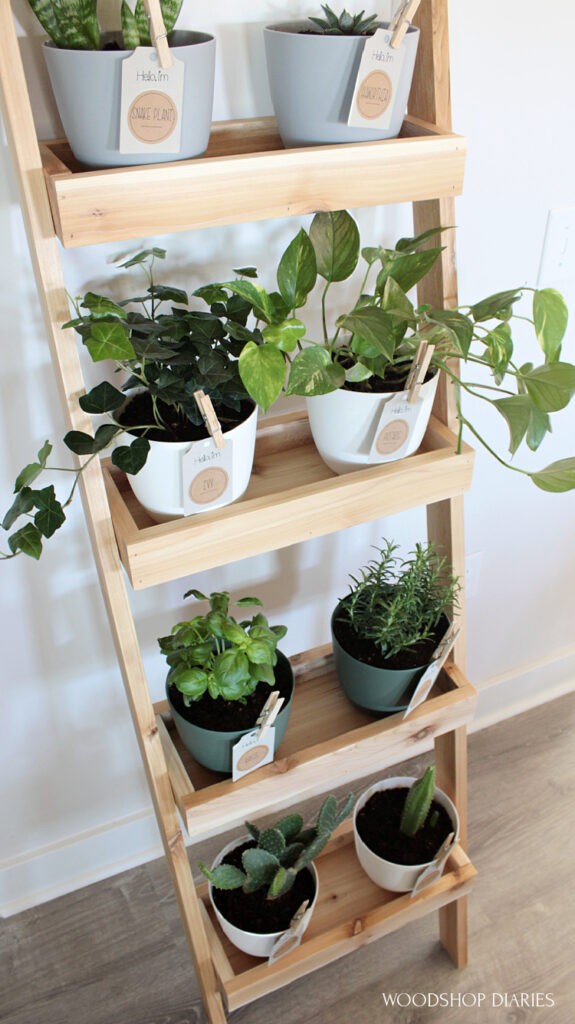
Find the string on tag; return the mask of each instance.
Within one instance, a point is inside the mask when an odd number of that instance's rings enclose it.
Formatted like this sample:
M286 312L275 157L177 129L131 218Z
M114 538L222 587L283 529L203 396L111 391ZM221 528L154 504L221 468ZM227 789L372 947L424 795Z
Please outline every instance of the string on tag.
M202 415L207 430L210 435L219 449L224 449L226 441L223 437L221 426L212 404L210 397L201 390L194 391L194 398Z
M144 0L144 4L150 27L150 36L153 44L157 51L161 68L165 69L173 66L173 58L167 40L167 35L159 0Z
M393 34L390 41L390 46L395 49L399 48L407 32L413 18L420 4L421 0L406 0L396 13L389 26Z
M270 727L271 727L280 711L284 702L284 698L279 696L279 691L274 690L268 698L256 722L256 727L258 727L257 740L261 741Z

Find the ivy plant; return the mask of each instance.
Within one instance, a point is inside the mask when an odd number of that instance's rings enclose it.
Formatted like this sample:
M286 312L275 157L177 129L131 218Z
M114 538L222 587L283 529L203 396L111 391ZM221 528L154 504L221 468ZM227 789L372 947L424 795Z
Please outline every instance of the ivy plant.
M561 357L568 314L563 297L554 289L511 288L491 295L467 307L435 309L426 304L414 306L408 294L432 269L441 253L441 227L398 241L392 249L379 246L361 248L358 226L347 210L315 214L308 231L300 229L280 258L276 272L277 290L268 291L258 280L255 268L244 268L236 279L196 292L209 302L234 294L250 305L252 316L235 336L245 339L238 366L247 391L265 411L282 394L314 397L345 387L369 392L380 379L401 391L421 340L435 345L431 366L453 380L460 426L459 450L464 426L505 467L526 474L540 489L557 492L575 488L575 458L569 457L536 471L520 468L493 450L473 422L463 396L470 395L490 405L507 423L511 457L524 442L529 450L536 451L551 428L551 416L567 406L575 392L575 365ZM319 338L307 327L302 312L319 281L322 330ZM533 353L528 360L515 356L514 325L528 322ZM353 305L337 303L338 285L345 284L360 267L359 283ZM515 308L530 297L530 313ZM477 369L489 372L487 381L475 379Z

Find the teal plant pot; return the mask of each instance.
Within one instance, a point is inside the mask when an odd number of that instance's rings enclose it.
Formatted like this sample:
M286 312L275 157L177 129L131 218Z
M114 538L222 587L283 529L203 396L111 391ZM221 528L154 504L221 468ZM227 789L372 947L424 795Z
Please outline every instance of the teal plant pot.
M388 714L403 711L407 708L420 678L427 667L427 663L410 669L398 670L383 668L364 663L346 651L339 642L335 629L335 621L341 613L341 601L332 614L331 625L334 661L339 682L348 699L355 705L363 709L378 713Z
M248 728L235 731L221 731L206 729L188 721L175 709L170 698L170 685L166 683L166 694L176 729L186 749L198 763L216 772L232 774L232 751L234 746L242 736L251 731L255 726L255 722ZM291 684L291 696L284 704L275 721L276 739L275 748L278 748L284 737L290 716L294 685L293 674L289 660L278 650L275 669L276 675L288 676Z

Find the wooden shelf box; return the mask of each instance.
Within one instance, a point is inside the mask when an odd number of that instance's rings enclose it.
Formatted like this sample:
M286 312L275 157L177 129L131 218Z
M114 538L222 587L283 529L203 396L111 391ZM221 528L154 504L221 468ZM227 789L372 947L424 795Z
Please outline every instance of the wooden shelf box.
M338 476L324 464L314 445L305 413L297 413L264 421L258 433L254 465L248 489L240 500L221 509L157 524L137 502L125 475L106 462L104 471L109 503L121 559L135 590L271 550L405 510L415 504L437 502L463 492L470 487L474 452L465 444L457 455L457 437L433 417L419 451L408 458Z
M47 142L40 146L56 235L65 247L72 247L182 231L195 228L306 214L319 210L353 208L461 195L466 151L465 139L414 117L406 117L400 138L376 142L284 149L272 117L213 124L208 150L203 157L172 163L91 171L82 168L75 160L66 142Z
M326 779L333 789L428 750L435 738L466 724L473 718L477 694L461 671L453 663L445 666L427 699L406 718L401 713L379 718L352 705L342 691L334 669L331 648L327 645L291 659L296 682L288 731L273 763L258 769L237 782L199 766L184 748L172 723L167 702L159 702L155 707L173 792L181 817L193 842L218 834L268 810L279 811L296 802L326 791Z

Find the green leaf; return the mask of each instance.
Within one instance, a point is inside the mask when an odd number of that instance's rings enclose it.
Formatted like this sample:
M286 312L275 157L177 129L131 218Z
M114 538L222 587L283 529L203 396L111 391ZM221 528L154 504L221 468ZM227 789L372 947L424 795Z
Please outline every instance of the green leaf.
M327 282L331 283L346 280L356 268L359 256L360 246L359 232L355 221L347 211L337 211L333 212L320 212L314 216L310 228L309 236L315 252L318 272Z
M94 454L106 448L115 436L123 430L120 426L113 424L104 424L97 429L94 437L84 432L78 431L69 431L64 437L64 442L69 449L78 455L89 455Z
M306 332L306 327L301 320L294 318L290 318L279 324L266 326L262 332L262 337L266 343L274 346L284 352L293 352L297 346L298 341L304 337Z
M442 233L447 230L452 230L452 228L446 227L434 227L414 237L407 237L399 239L395 246L395 251L408 253L413 252L430 239Z
M112 451L111 459L112 463L125 473L133 475L137 474L143 467L146 463L150 447L149 441L144 437L136 437L134 441L128 446L119 446Z
M104 381L79 398L79 404L83 411L92 414L100 414L116 410L126 401L126 397L123 393L108 382Z
M301 352L294 358L291 368L288 387L286 389L286 395L298 394L310 397L329 393L336 390L345 383L345 372L342 366L333 362L328 351L318 346L310 346Z
M188 300L188 295L184 290L169 286L155 284L147 290L155 300L173 302L179 304L187 304Z
M292 840L301 830L303 826L303 817L297 812L293 812L277 822L275 826L283 835L286 840Z
M382 355L389 360L393 360L398 334L397 323L389 313L375 306L368 306L357 309L352 313L338 318L337 325L344 328L361 339L362 345L356 345L355 340L352 344L353 351L359 354L371 357Z
M2 529L9 530L20 515L26 514L34 508L34 493L29 486L23 486L18 492L16 497L12 505L6 513L1 523Z
M309 293L314 287L317 277L316 258L314 248L306 232L302 228L286 249L280 260L277 273L278 288L289 309L293 310L305 304Z
M495 318L502 320L508 320L512 314L512 307L515 302L521 298L523 290L519 288L496 293L478 302L470 307L470 311L475 321L480 322Z
M196 667L176 667L171 670L169 676L170 684L175 686L183 695L195 701L199 699L206 692L208 685L208 674L203 669Z
M530 450L536 451L545 437L551 430L550 418L548 414L533 406L531 408L531 416L526 438L527 444Z
M529 474L536 486L545 491L557 493L564 492L575 488L575 458L571 457L554 462L541 471Z
M568 363L554 362L533 369L521 375L521 380L534 404L544 412L552 412L560 410L566 406L575 392L575 366Z
M106 316L113 315L125 320L127 316L127 312L124 308L108 298L92 292L88 292L82 300L81 307L88 309L92 317Z
M19 551L37 560L40 558L42 551L42 536L39 530L33 523L29 523L13 534L9 536L8 541L11 551L15 554Z
M225 890L232 890L241 888L245 880L245 875L241 870L233 865L227 864L221 864L213 869L208 868L205 864L199 863L199 867L202 872L215 888Z
M264 829L260 832L259 844L260 848L265 850L279 859L286 847L286 843L285 838L281 830L276 827Z
M427 318L431 323L435 323L446 326L449 330L454 338L456 343L456 350L461 357L465 359L467 357L473 338L473 325L466 316L454 310L432 310L428 310Z
M346 382L355 383L359 383L370 378L374 372L361 362L355 362L350 368L345 371L345 378Z
M84 342L94 362L110 359L119 362L133 359L136 353L128 336L126 327L118 322L114 323L102 322L94 325L90 335Z
M235 691L235 687L242 686L250 680L249 663L245 653L229 648L217 655L214 664L214 677L225 699L233 699L228 695Z
M559 292L551 288L535 291L533 298L533 316L537 337L548 362L556 362L559 358L561 350L561 345L568 322L568 310L563 297Z
M154 247L149 249L143 250L118 265L122 268L127 269L143 263L155 258L160 259L164 259L166 255L166 250L156 247Z
M56 497L54 487L51 485L41 490L34 492L34 502L39 511L35 514L34 523L44 537L49 538L64 522L66 518L61 504Z
M233 272L239 276L242 276L250 278L257 278L258 274L257 268L250 266L247 267L233 268Z
M377 294L381 294L389 277L393 278L403 291L407 292L425 276L433 266L442 252L442 248L434 248L411 254L407 253L397 256L393 256L384 261L384 265L377 278L376 287Z
M513 342L511 334L511 330L508 323L504 322L499 324L491 330L488 331L483 339L487 349L486 356L493 371L497 383L502 381L504 376L507 371L513 352Z
M264 321L269 324L274 322L274 305L268 292L262 287L249 280L238 280L226 283L225 287L231 290L234 294L238 295L250 303L256 317Z
M121 9L121 24L123 43L124 49L134 49L140 45L140 37L136 19L131 9L126 0L122 0Z
M401 317L407 322L414 320L414 309L412 304L403 290L397 283L393 277L387 279L382 298L381 308L388 312L393 312L397 317Z
M528 396L524 395L516 395L493 400L493 404L505 419L509 428L510 434L509 450L511 454L515 453L525 436L531 422L532 404Z
M247 342L239 357L239 373L242 381L251 398L260 406L264 412L274 403L281 393L285 381L286 369L284 358L281 351L274 345L267 344L257 345L253 342Z

